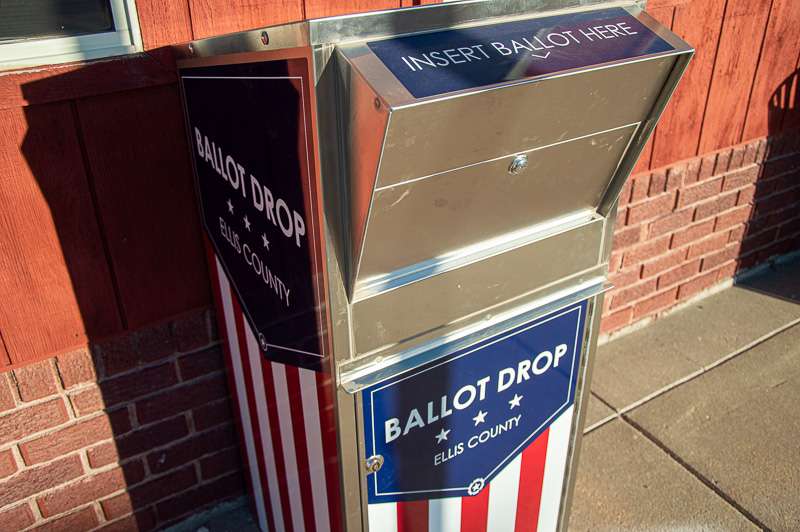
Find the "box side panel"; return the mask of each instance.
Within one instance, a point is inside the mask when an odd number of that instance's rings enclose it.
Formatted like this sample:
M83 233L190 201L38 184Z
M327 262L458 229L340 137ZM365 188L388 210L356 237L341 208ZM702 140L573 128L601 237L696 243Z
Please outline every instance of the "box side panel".
M209 265L231 384L235 399L242 451L256 518L261 530L342 530L339 463L332 376L326 343L327 317L324 278L324 242L321 236L313 79L308 48L238 57L234 55L180 71L197 192L207 237Z

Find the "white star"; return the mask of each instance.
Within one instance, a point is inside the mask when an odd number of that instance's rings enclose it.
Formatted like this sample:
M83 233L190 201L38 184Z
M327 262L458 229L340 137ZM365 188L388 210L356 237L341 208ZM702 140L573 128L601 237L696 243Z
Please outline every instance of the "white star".
M228 199L227 204L229 212L229 213L233 214L234 210L233 204L232 203L230 199Z
M269 241L264 233L262 233L262 241L265 248L267 248L268 251L269 249Z
M474 420L475 424L474 426L476 426L481 423L485 422L485 418L487 414L488 413L481 410L479 410L479 412L476 416L472 418Z
M439 434L435 436L437 441L437 443L441 443L443 441L448 439L447 437L450 431L450 429L446 430L442 428Z
M248 217L245 214L245 217L243 219L245 226L248 231L250 231L251 224L249 221Z
M511 410L515 407L520 407L520 401L523 397L523 396L516 394L515 394L513 398L509 401L510 407Z

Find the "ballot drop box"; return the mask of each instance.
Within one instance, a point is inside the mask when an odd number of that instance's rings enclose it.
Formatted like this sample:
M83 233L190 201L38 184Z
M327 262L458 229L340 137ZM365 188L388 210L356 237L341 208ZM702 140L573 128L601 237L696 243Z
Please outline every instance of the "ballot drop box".
M692 55L692 49L631 2L531 0L459 2L299 22L197 41L177 48L186 125L221 334L225 348L253 514L260 529L282 531L548 531L566 528L586 407L618 194Z

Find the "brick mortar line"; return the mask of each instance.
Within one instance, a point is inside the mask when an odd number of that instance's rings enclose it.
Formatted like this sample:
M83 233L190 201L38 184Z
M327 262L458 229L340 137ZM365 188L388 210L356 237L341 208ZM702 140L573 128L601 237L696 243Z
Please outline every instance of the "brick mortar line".
M139 401L152 398L166 392L186 386L198 384L225 373L223 368L187 381L179 381L169 386L150 393L134 397L129 401L124 401L110 407L103 406L101 410L78 417L69 416L71 403L69 394L62 392L26 403L23 407L8 411L3 416L53 401L60 398L64 401L68 416L68 420L58 425L36 432L27 435L21 439L10 442L5 446L0 446L0 451L44 437L84 422L91 421L102 415L108 417L110 412L133 406ZM122 436L151 426L171 418L164 418L142 425L138 424L138 416L132 415L129 409L132 426L131 430L114 435ZM85 391L97 385L90 384L78 390L69 390L75 392ZM194 409L188 409L180 413L189 413ZM211 403L219 402L225 398L219 398Z
M645 219L633 224L618 224L618 231L633 227L647 225L652 222L666 217L672 214L693 208L710 200L716 199L720 196L744 191L754 185L776 181L788 175L796 172L796 170L790 170L764 179L760 178L739 187L720 191L716 194L696 201L681 207L674 207L672 211L663 215ZM722 174L686 187L680 187L672 191L663 192L626 203L625 208L642 206L654 200L671 195L675 195L677 191L683 190L704 184L714 179L724 178L726 174ZM795 185L753 200L753 203L748 203L747 205L755 205L760 202L793 190L799 187ZM692 221L692 224L702 222L741 207L746 204L741 204L730 208L710 216Z
M202 431L189 432L183 437L120 460L95 468L88 465L88 458L85 464L82 455L89 449L103 444L115 442L115 438L101 440L46 461L31 465L26 465L11 475L3 479L3 482L13 479L27 470L48 466L62 459L77 455L84 469L84 473L74 478L31 495L22 500L35 504L38 497L45 496L62 488L67 484L75 483L89 479L97 475L102 474L117 468L122 468L135 460L140 460L146 466L147 474L143 480L138 483L126 486L126 489L138 486L146 482L160 478L180 468L228 449L235 446L227 447L209 452L198 457L194 460L185 463L163 472L156 474L149 472L149 464L146 459L149 454L167 450L171 447L185 442L195 437L206 435L231 423L221 423ZM14 458L18 460L24 464L18 448L15 446L11 447ZM176 419L185 415L190 411L185 411L169 419ZM11 507L16 503L12 503L6 507L0 508L2 510Z
M192 438L206 436L210 433L223 427L234 424L230 422L224 422L201 431L190 432L178 439L173 440L160 446L154 447L128 457L97 467L87 467L86 473L68 482L76 482L104 473L119 467L124 467L136 460L141 460L146 467L147 476L138 483L126 486L130 488L135 487L150 480L154 480L162 476L193 462L193 460L177 466L171 469L157 473L149 472L149 463L146 459L149 454L165 451L174 446L184 443ZM85 447L34 466L26 466L29 468L49 464L75 452L83 452L95 447L109 443L116 443L116 439L113 437L92 443ZM223 449L215 450L197 457L198 460L231 448L227 447ZM187 410L173 417L161 421L174 420L186 415ZM38 493L48 493L49 489Z
M760 203L796 190L800 185L796 185L753 200L749 203L736 204L728 208L701 218L693 219L688 225L680 226L673 230L654 237L648 237L632 244L616 250L623 252L644 244L672 235L681 230L690 228L731 213L749 206L755 209ZM633 228L646 228L654 223L686 210L695 209L707 201L719 199L719 195L741 193L757 182L753 182L741 187L721 192L717 195L712 196L687 205L677 210L673 210L665 214L645 219L633 224L619 224L616 229L614 235ZM748 222L742 222L724 230L729 230L740 225L746 225ZM713 231L702 239L715 234L720 234L724 231ZM788 209L790 205L774 211L776 213ZM691 241L680 247L684 247L698 241ZM667 248L669 249L681 249L680 248Z
M777 244L783 243L800 235L800 230L798 232L775 239L750 250L740 256L717 265L707 270L701 270L690 276L679 280L630 301L619 307L609 307L607 311L613 313L620 312L633 307L638 303L652 299L680 285L686 284L714 272L718 272L735 261L751 256ZM704 259L740 244L745 240L728 242L722 247L683 261L674 267L658 272L647 277L637 279L634 283L621 287L610 292L612 297L617 293L625 290L645 285L672 271L690 264L694 261ZM708 236L679 248L665 252L661 255L617 272L613 275L623 275L631 273L647 264L654 263L673 251L680 251L693 244L700 243L732 229L727 229ZM749 236L756 237L769 231L778 230L794 220L776 225ZM685 301L676 299L679 304ZM719 279L720 284L726 279Z
M710 480L678 455L657 438L631 419L626 414L621 414L620 417L623 422L638 432L697 480L703 484L746 519L764 531L770 532L772 530L753 514Z
M221 340L214 340L196 349L188 351L174 351L170 354L163 357L157 360L115 373L112 375L107 375L105 367L102 375L98 374L96 380L97 384L122 377L131 375L144 370L151 369L170 361L176 362L180 357L197 353L222 344ZM103 359L102 353L103 349L102 345L97 345L97 352L100 356L96 358ZM93 361L96 365L95 357L92 357Z
M40 513L38 505L38 498L46 496L59 490L64 489L66 485L83 481L100 474L123 467L122 463L114 463L95 469L89 469L89 472L66 482L31 495L6 507L0 508L0 510L10 509L16 504L27 504L34 510L35 522L26 530L69 516L93 505L112 498L129 492L129 490L140 486L148 482L157 481L179 469L195 464L198 468L202 459L235 448L236 444L205 454L169 470L156 474L150 474L138 483L129 485L104 495L100 499L88 502L65 511L46 518ZM197 482L188 489L190 490L200 488L221 478L235 473L235 471L228 471L204 480L201 475L197 475ZM120 517L114 520L121 520L127 517L172 497L180 495L182 491L168 495L141 508L136 508L129 514ZM113 521L106 519L103 511L99 526L106 526ZM73 453L59 457L71 456ZM79 452L86 450L82 448Z
M691 221L688 225L679 226L673 230L654 237L645 237L644 239L624 247L619 248L614 251L625 253L629 252L637 247L641 247L661 239L667 239L673 236L678 232L695 227L716 219L721 216L729 214L746 206L752 206L752 204L733 205L734 206L703 218L699 218ZM656 217L642 221L636 224L620 226L620 232L634 228L646 228L652 224L681 211L673 211L663 216ZM720 231L713 231L697 240L689 241L678 247L668 247L664 253L681 249L712 236L717 235L741 225L745 225L746 221L740 223ZM741 190L737 189L737 193ZM614 236L618 236L616 232Z
M796 184L780 190L771 192L767 195L754 199L752 205L757 206L758 203L766 201L787 193L796 191L800 186L800 184ZM797 173L797 169L774 177L767 180L762 181L762 183L770 182L774 179L776 180L789 174ZM784 207L774 212L778 212L792 206L790 203L788 207ZM753 183L758 184L759 180Z
M70 395L78 393L97 387L102 383L124 376L129 376L139 372L172 362L176 363L176 376L180 378L178 360L182 356L198 352L222 344L218 340L195 350L186 352L177 351L157 361L115 374L109 377L100 378L98 374L96 380L83 382L67 388L58 383L56 393L40 398L27 401L23 401L19 394L17 379L13 369L6 373L15 403L15 407L0 414L1 418L24 409L40 405L58 398L69 399ZM114 409L132 401L153 396L162 391L170 389L181 384L193 384L206 377L214 374L224 372L224 368L189 380L179 380L170 387L132 398L131 401L124 401L119 404L104 408ZM61 378L60 370L51 368L58 382ZM97 361L92 357L92 363L97 365ZM73 419L82 419L77 416ZM1 379L4 373L0 373Z
M691 296L687 299L675 300L674 305L670 307L666 307L629 324L617 330L607 333L601 334L598 340L598 345L604 345L613 340L620 338L637 331L658 320L689 307L694 304L733 286L736 281L742 278L734 277L720 280L714 284ZM628 306L619 308L619 311L624 311L629 308ZM746 270L747 273L752 270Z
M703 271L699 271L691 276L650 292L639 298L630 301L619 307L610 307L609 312L614 313L623 311L634 307L638 304L647 301L664 294L680 286L696 280L702 277L721 270L736 261L732 259L710 269ZM666 270L645 279L640 279L637 283L630 285L630 288L641 286L658 279L658 277L670 271ZM679 304L689 301L675 298L674 303ZM680 264L677 268L691 263L692 261ZM609 295L613 298L616 293L612 291ZM718 282L723 283L730 279L723 279ZM753 251L758 252L760 248ZM623 290L627 289L628 287L620 289ZM714 285L718 284L715 281Z
M784 264L800 258L800 250L795 250L772 258L749 268L738 272L732 277L723 279L686 299L676 301L674 306L666 308L653 315L649 315L611 332L601 334L598 340L598 345L604 345L611 341L628 335L643 328L657 320L682 310L715 294L760 274L775 265ZM620 307L619 312L623 312L630 307ZM750 255L760 250L755 250L744 257Z
M228 471L208 479L202 479L199 475L196 483L183 491L172 493L162 498L152 502L140 508L134 508L131 513L112 520L107 519L102 511L103 519L98 527L93 530L127 518L151 507L158 517L157 509L155 507L159 504L167 500L181 495L189 491L200 489L218 480L236 473L233 471ZM105 496L100 500L78 507L79 510L86 507L90 504L98 503L120 495L126 493L129 488L129 486ZM199 465L200 458L181 466L184 467L193 464ZM217 452L221 452L236 447L235 445L223 449ZM63 517L69 514L71 511L58 514ZM168 473L159 476L160 479Z

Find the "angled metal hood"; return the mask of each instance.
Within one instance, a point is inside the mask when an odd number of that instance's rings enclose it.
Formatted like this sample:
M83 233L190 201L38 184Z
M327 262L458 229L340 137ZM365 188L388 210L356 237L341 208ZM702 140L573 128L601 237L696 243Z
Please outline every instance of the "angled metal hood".
M428 95L415 95L379 56L381 39L355 41L335 47L339 92L338 120L342 137L342 172L349 194L340 241L347 287L352 302L447 271L532 239L561 218L581 222L608 212L663 107L693 52L691 48L633 5L622 8L581 9L575 12L598 24L618 10L630 14L667 44L663 50L610 61L536 74L538 65L549 51L528 52L505 81ZM535 28L550 13L508 17L489 22L528 24ZM419 53L409 69L429 67L434 58ZM522 173L508 171L519 157L528 164ZM482 29L469 22L456 29ZM428 33L434 43L444 31Z

